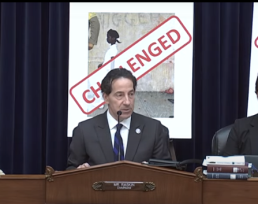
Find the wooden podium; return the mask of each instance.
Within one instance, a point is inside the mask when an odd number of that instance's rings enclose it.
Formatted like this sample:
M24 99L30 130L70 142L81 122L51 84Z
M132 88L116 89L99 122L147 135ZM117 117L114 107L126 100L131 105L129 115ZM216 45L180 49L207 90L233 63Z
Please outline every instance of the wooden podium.
M237 180L218 180L206 179L202 174L201 168L197 168L194 173L179 171L167 168L156 167L127 161L120 161L91 167L84 169L79 169L67 171L55 171L50 167L46 167L46 175L6 175L0 176L0 203L3 204L158 204L190 204L245 203L256 203L258 198L256 191L256 187L258 187L258 179L252 178L247 181Z
M142 204L173 203L177 204L184 203L201 203L202 197L201 193L202 187L202 182L196 182L194 174L183 172L174 171L166 168L161 168L125 161L121 161L108 164L97 166L83 170L71 171L56 173L49 177L52 182L46 182L46 203L52 204L63 203L84 204L88 203L93 204L135 204L133 203ZM107 181L111 182L112 189L104 191L93 189L93 184L97 182L102 182ZM135 184L135 188L138 181L140 183L138 188L143 190L123 189L117 189L118 183L120 188L124 186L128 187L128 184ZM142 189L142 182L146 182L150 185L150 189Z
M80 169L56 172L50 167L46 167L46 175L5 175L0 177L0 203L7 204L60 204L136 204L160 204L164 203L179 204L187 203L198 204L202 203L202 181L196 174L192 173L157 167L126 161L120 161L112 163L94 166L84 169Z

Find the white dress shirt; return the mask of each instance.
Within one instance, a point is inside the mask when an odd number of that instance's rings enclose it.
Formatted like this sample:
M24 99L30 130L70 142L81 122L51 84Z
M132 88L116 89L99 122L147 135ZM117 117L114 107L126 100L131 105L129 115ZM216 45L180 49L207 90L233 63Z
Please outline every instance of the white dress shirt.
M130 116L129 118L125 119L122 121L120 121L121 125L122 123L123 125L120 131L121 136L123 141L124 151L124 156L125 158L127 145L128 139L129 130L130 126L131 118ZM117 129L116 126L118 123L119 122L115 119L113 118L108 109L107 114L107 118L110 130L112 144L114 148L114 141L116 129Z
M111 57L115 57L116 56L118 52L116 44L112 44L114 45L111 45L109 49L106 52L104 59L103 65L110 60L111 60ZM115 60L113 60L109 65L105 67L106 71L107 74L110 70L115 68Z

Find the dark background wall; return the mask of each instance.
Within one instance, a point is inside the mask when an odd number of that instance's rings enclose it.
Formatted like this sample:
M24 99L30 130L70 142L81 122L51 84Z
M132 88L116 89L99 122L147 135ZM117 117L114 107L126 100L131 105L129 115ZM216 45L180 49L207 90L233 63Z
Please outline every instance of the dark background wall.
M69 3L9 3L1 2L0 7L0 167L5 173L14 174L40 174L45 172L45 166L49 165L58 170L65 170L66 164L68 145L71 139L67 137L68 80L69 40ZM202 159L211 152L211 139L216 130L234 122L235 118L246 117L247 111L250 65L253 7L253 2L241 3L194 3L193 61L192 140L176 139L175 144L177 159L182 160L192 158Z

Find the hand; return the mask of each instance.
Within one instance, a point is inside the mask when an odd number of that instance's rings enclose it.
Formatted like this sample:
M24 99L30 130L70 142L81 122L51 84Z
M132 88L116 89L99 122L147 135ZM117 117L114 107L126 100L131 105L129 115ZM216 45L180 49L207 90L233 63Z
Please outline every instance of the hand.
M98 65L98 69L99 68L101 67L103 63L102 63Z
M94 46L92 43L88 43L88 50L91 50Z
M85 163L83 164L78 166L77 169L86 168L91 166L87 163Z

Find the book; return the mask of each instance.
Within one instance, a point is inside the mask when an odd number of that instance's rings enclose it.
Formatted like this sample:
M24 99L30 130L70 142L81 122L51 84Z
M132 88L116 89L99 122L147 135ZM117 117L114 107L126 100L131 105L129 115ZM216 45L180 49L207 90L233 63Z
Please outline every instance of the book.
M212 164L208 164L207 167L207 172L224 173L248 173L248 169L249 169L247 165L228 165Z
M207 166L209 164L213 164L230 165L246 165L247 163L244 156L230 156L226 157L220 156L206 156L206 159L204 159L203 164L203 166Z
M248 173L219 173L211 172L207 172L207 178L210 179L226 179L247 180L249 177Z

